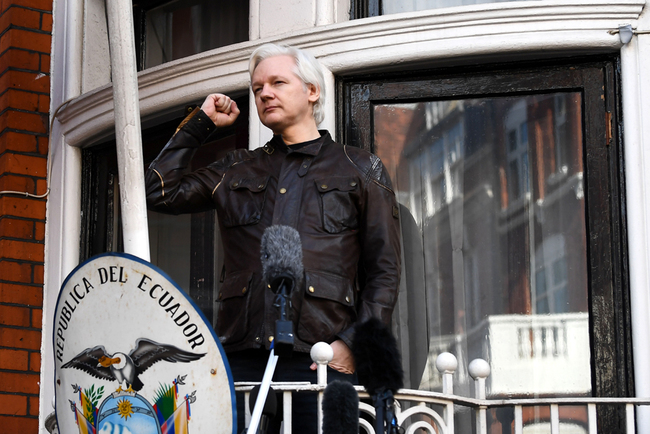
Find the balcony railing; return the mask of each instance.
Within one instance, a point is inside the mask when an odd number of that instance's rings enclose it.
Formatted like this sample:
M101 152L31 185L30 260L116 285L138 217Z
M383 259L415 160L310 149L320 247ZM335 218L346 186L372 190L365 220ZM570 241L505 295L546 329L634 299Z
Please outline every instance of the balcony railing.
M454 434L454 407L466 407L475 413L476 434L488 434L488 410L498 408L512 408L514 415L514 434L525 434L524 427L528 427L530 422L525 419L525 408L544 406L549 409L549 415L544 424L544 431L553 434L560 434L561 419L560 415L562 407L586 406L586 419L577 432L592 434L598 433L597 424L598 405L619 405L625 408L626 434L635 434L635 407L650 405L650 398L603 398L582 396L578 397L510 399L486 399L486 380L490 374L490 366L485 360L475 359L469 365L468 370L474 381L474 397L464 397L453 394L453 376L458 366L456 357L450 353L441 353L436 360L436 366L442 377L442 393L407 389L400 389L396 395L395 413L398 425L402 427L405 434L425 433L434 434ZM291 405L293 392L311 392L318 393L318 402L319 432L321 432L323 414L321 410L322 396L327 384L326 375L328 350L321 351L317 346L328 346L321 343L312 349L312 358L318 365L318 383L272 383L273 390L283 394L283 420L288 422L283 425L284 434L291 434ZM361 401L358 409L367 416L360 418L361 433L376 434L373 423L375 412L374 407ZM235 383L236 391L245 393L246 403L246 427L250 423L249 401L249 392L257 383ZM355 386L361 399L370 397L361 386ZM438 412L435 407L443 410Z
M544 406L549 409L548 416L544 423L543 432L552 434L560 434L561 419L560 415L562 407L586 406L586 417L577 430L570 431L592 434L598 433L597 423L598 405L616 405L625 407L626 434L636 433L635 420L635 407L650 405L650 398L624 398L572 397L524 399L486 399L486 380L490 374L490 366L485 360L475 359L468 365L468 371L474 381L474 397L464 397L453 394L453 376L459 366L456 357L450 353L446 352L439 355L436 360L436 368L441 373L442 393L407 389L400 389L396 395L395 413L398 425L402 427L404 434L455 434L454 415L455 408L466 408L475 413L476 434L488 434L488 411L497 408L511 408L514 415L514 434L524 434L531 422L524 416L527 408ZM274 390L282 393L283 405L283 434L291 434L292 393L297 392L310 392L318 394L318 421L320 433L323 417L321 407L323 394L327 384L327 365L331 358L332 351L326 343L318 343L312 349L312 358L318 365L318 384L284 382L271 384ZM361 433L375 434L373 422L375 414L375 408L364 402L360 402L359 409L366 417L360 418ZM245 393L246 427L250 424L249 399L250 392L257 383L248 383L240 382L235 384L235 391ZM54 412L46 418L45 427L51 433L58 433ZM355 386L360 398L370 398L362 386ZM442 410L437 412L434 407ZM537 430L529 432L542 432Z

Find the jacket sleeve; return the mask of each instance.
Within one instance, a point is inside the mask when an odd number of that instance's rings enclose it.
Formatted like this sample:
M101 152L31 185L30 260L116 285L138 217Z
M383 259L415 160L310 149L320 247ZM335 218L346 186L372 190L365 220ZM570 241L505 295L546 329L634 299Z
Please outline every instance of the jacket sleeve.
M216 164L190 173L190 162L196 151L207 138L216 128L211 119L202 111L197 108L183 121L173 136L147 170L145 176L147 203L150 209L160 212L174 214L203 211L212 207L211 199L212 191L219 182L223 174L218 169Z
M390 327L392 313L397 300L401 270L401 235L398 205L386 170L378 157L370 155L370 161L364 171L366 175L365 200L360 225L361 254L359 264L359 282L360 290L357 301L357 319L354 325L337 335L351 348L355 326L374 316Z

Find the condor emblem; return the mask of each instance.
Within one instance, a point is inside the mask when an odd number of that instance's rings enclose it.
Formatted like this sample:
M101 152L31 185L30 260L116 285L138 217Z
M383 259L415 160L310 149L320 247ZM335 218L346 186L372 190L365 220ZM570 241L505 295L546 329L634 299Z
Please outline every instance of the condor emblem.
M56 414L59 432L86 434L189 434L212 433L235 434L237 430L232 377L225 355L211 327L189 298L164 273L145 261L127 254L104 254L96 257L80 265L66 278L58 298L54 326Z

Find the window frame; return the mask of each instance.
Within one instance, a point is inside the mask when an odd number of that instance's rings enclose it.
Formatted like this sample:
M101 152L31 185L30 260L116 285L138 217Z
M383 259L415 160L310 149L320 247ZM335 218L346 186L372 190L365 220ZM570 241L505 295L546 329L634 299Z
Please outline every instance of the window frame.
M341 108L337 121L338 141L373 152L374 129L372 115L374 104L411 103L426 100L498 96L560 91L579 91L583 93L583 147L588 285L592 395L605 397L634 396L634 383L628 263L622 129L618 122L620 114L620 59L615 56L597 56L578 59L560 59L538 62L483 65L473 68L447 68L407 73L365 75L342 77L337 80L337 102ZM607 432L617 432L620 420L613 411L599 413L599 427ZM608 139L607 122L611 118L612 137Z

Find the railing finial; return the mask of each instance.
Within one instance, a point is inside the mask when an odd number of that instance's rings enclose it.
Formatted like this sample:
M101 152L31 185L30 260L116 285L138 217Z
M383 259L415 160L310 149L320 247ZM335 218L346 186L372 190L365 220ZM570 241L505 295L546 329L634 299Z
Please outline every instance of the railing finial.
M452 354L448 352L442 352L436 359L436 367L442 376L443 393L448 394L453 394L453 375L456 370L458 366L458 362L456 357Z

